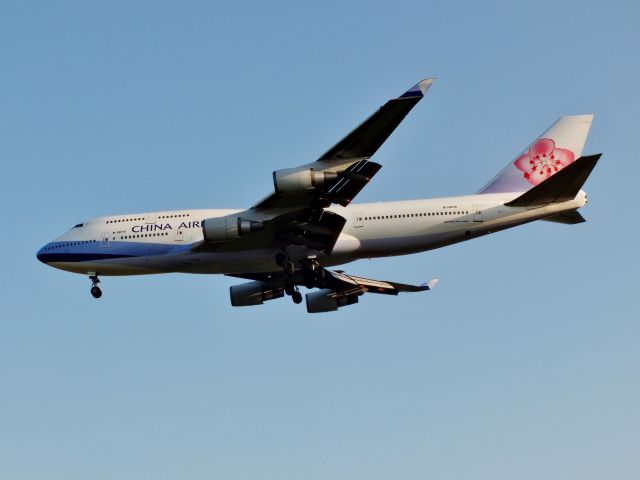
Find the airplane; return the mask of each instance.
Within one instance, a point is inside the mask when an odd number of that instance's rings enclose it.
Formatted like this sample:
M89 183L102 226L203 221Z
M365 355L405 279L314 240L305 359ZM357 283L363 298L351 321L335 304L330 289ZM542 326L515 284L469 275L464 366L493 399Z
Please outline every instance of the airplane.
M36 258L52 267L89 276L92 297L101 298L102 292L98 285L102 276L135 275L175 272L225 275L249 281L229 288L232 306L253 306L289 295L296 305L302 302L301 286L314 290L305 295L308 313L330 312L358 302L363 293L395 295L402 292L420 292L432 289L437 282L437 277L420 285L367 279L329 268L361 259L418 253L465 241L537 220L577 225L585 220L577 210L587 204L587 194L581 189L602 154L581 156L594 115L563 116L537 138L488 183L474 194L441 198L362 204L351 204L353 200L382 167L370 159L430 88L435 79L427 78L386 103L355 129L315 161L301 166L273 171L274 191L247 209L201 209L113 215L83 221L39 250Z

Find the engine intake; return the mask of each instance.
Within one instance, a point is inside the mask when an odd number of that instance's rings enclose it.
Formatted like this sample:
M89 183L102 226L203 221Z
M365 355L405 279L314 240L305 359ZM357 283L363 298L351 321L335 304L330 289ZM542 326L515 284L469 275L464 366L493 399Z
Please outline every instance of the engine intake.
M339 308L358 303L359 299L357 295L336 298L329 295L335 293L329 289L324 289L319 291L307 294L306 295L306 304L308 313L319 313L335 311Z
M280 298L284 296L284 288L273 289L261 282L257 281L250 282L230 287L230 297L232 306L238 307L241 306L248 306L261 305L265 301Z
M338 179L338 174L334 172L317 171L313 169L301 169L293 168L289 169L278 170L273 172L273 180L275 191L282 193L291 193L304 191L313 188L321 188L325 185Z
M237 239L245 235L261 231L265 228L263 222L244 219L236 215L221 217L217 217L206 219L202 222L202 227L204 239L208 242L224 242Z

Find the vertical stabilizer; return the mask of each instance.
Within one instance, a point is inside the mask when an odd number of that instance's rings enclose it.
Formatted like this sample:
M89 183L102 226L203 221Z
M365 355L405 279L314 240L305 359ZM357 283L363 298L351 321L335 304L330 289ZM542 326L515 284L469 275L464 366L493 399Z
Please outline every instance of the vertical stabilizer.
M477 193L524 192L537 185L580 158L594 115L563 116L522 152L515 160L510 163L493 179Z

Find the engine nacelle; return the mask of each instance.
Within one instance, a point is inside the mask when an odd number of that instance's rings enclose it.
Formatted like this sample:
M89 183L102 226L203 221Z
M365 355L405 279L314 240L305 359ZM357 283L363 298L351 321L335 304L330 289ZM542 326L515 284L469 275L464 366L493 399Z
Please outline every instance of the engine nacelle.
M298 192L307 190L311 188L320 188L326 184L334 181L338 179L338 174L334 172L329 172L317 171L313 169L305 169L294 168L279 170L273 172L273 179L274 187L276 192L287 193Z
M229 216L209 218L202 221L202 227L204 239L208 242L225 242L231 240L237 239L245 235L263 230L264 226L262 222L244 219L236 215L229 215Z
M261 282L257 281L250 282L230 287L230 296L232 307L260 305L265 301L283 297L284 295L284 288L273 289Z
M324 289L319 291L307 294L306 295L306 304L308 313L319 313L335 311L339 308L342 307L358 303L359 299L358 295L335 298L329 295L335 292L329 289Z

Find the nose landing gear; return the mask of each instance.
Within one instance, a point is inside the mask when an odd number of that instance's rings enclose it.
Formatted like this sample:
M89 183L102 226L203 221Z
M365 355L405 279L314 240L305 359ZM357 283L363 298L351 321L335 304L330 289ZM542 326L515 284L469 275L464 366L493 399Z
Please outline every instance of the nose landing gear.
M92 288L91 286L90 292L93 297L97 299L101 297L102 293L101 289L97 286L100 281L97 274L93 273L89 273L89 279L90 279L92 283Z

